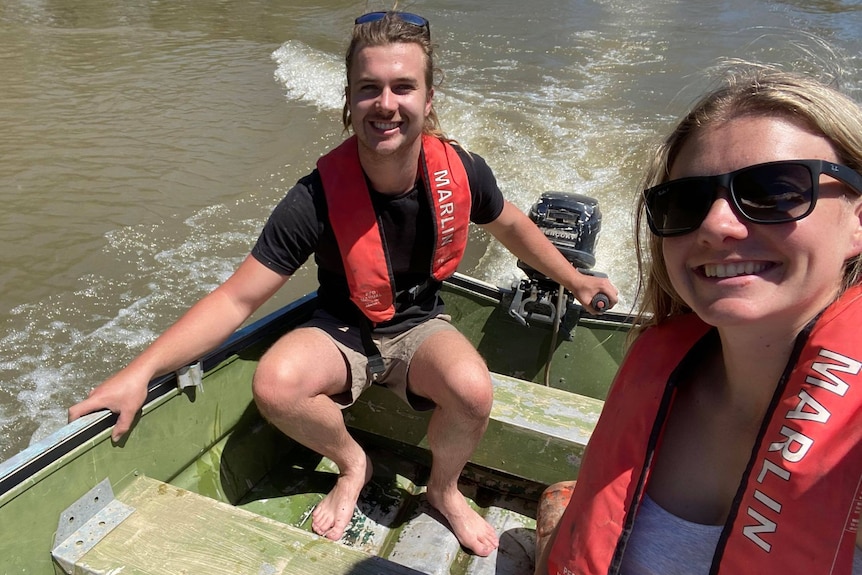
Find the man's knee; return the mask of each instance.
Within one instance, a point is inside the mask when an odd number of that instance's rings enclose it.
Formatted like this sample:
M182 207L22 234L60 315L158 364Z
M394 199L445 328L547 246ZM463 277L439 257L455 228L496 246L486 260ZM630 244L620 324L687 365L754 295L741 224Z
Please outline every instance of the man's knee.
M474 417L483 419L487 419L490 415L493 404L493 387L491 381L490 375L484 363L481 362L473 368L473 373L461 381L469 381L469 387L466 387L465 397L469 408Z
M462 362L447 372L440 380L442 384L446 389L441 391L441 398L436 402L445 408L455 409L462 412L465 417L474 420L487 420L490 415L493 403L493 388L488 370L482 360L471 362Z
M487 419L490 413L493 401L493 387L488 369L484 361L469 341L456 331L447 331L436 334L425 341L415 355L411 364L408 380L412 391L429 398L442 407L462 411L464 415L472 419Z
M295 379L291 365L270 351L265 354L260 359L252 381L252 391L254 400L258 407L265 416L274 409L289 406L294 403L290 395L297 390L297 386L291 384Z
M302 366L308 363L303 356L307 354L309 345L306 341L310 335L297 330L283 337L264 353L258 363L252 382L252 389L255 400L259 405L264 404L281 403L303 393L303 387L309 378L301 375L306 370Z
M253 398L265 416L269 410L277 410L281 415L294 410L301 410L303 400L323 395L336 395L350 390L350 379L344 357L332 341L326 335L313 330L298 329L281 339L260 358L252 383Z

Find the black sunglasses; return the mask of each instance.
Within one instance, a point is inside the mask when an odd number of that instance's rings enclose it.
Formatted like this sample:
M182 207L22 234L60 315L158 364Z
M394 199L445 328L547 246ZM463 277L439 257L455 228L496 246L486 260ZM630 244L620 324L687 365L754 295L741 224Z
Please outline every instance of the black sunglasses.
M356 18L354 24L359 25L379 21L390 15L406 23L425 29L430 38L430 26L427 19L419 15L407 12L393 11L378 11L364 14Z
M818 195L819 175L825 174L842 182L856 193L862 195L862 175L849 167L823 160L787 160L758 164L720 175L690 177L672 180L645 190L644 194L648 224L652 232L659 237L680 236L696 230L703 222L717 197L719 188L728 189L733 208L746 221L761 224L775 224L796 221L808 216L814 209Z

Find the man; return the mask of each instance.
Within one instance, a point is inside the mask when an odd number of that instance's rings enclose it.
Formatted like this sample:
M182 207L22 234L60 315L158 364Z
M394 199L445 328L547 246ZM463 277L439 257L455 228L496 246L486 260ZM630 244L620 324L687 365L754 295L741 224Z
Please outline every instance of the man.
M312 530L335 541L341 537L351 518L361 489L371 478L372 464L360 446L348 433L340 411L372 383L386 385L416 409L433 409L427 436L434 460L426 492L429 502L444 515L462 546L485 557L499 545L493 528L470 507L458 490L457 479L488 425L493 391L487 367L471 343L448 323L438 294L441 281L453 273L466 245L468 220L480 224L524 262L560 281L583 303L602 291L615 303L617 291L608 280L579 274L522 212L504 200L485 161L447 142L440 131L433 105L433 55L427 19L403 12L375 12L357 18L346 59L347 82L344 124L356 134L319 160L317 170L300 180L273 212L251 254L225 283L201 300L136 359L69 410L70 420L104 407L120 414L112 435L115 440L126 432L145 398L147 382L156 375L178 369L221 343L288 280L312 253L318 266L320 309L309 323L283 336L261 359L252 386L260 412L286 435L336 462L340 473L333 490L314 508Z

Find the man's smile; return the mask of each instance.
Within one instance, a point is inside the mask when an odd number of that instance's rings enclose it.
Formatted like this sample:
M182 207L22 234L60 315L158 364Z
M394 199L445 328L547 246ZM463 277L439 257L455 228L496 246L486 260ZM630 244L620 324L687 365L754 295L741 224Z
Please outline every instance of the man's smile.
M376 129L386 131L395 129L399 127L401 123L399 122L383 122L375 121L371 122L372 126Z

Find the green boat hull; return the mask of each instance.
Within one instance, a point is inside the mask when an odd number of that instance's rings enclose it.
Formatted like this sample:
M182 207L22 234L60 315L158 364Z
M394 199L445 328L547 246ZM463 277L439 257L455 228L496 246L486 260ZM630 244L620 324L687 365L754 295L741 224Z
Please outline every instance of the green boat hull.
M150 397L132 431L118 446L110 441L111 414L90 414L0 465L0 563L3 573L154 573L330 572L335 573L480 573L496 563L497 572L521 572L530 568L536 498L550 482L574 478L608 386L622 357L630 323L624 316L584 317L555 337L547 326L525 327L507 315L506 293L461 276L446 285L447 312L487 360L495 385L495 407L487 432L464 474L462 490L501 534L501 547L492 558L481 559L464 552L423 497L430 459L425 434L428 414L413 412L385 390L374 388L344 414L347 423L372 456L376 470L343 541L334 543L310 534L310 510L331 489L338 472L331 462L291 441L261 419L253 403L250 384L259 356L277 337L309 316L315 305L313 294L238 332L225 346L203 359L203 385L179 390L173 375L150 382ZM52 558L61 513L106 479L119 504L134 511L85 552L62 557ZM201 517L180 530L178 526L198 513L159 503L163 494L186 495ZM543 386L548 349L555 340L548 378L553 388ZM315 557L332 565L313 571ZM426 556L430 550L440 550L445 557ZM168 536L169 526L179 530Z

